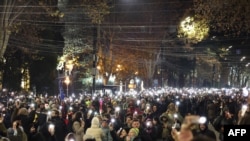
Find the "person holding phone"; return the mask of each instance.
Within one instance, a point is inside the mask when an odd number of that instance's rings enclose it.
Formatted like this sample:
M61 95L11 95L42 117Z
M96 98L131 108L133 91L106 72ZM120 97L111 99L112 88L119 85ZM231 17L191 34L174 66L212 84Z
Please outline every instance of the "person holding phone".
M85 124L83 117L83 113L80 111L78 111L74 113L72 117L72 121L73 123L72 128L73 132L75 135L76 140L74 141L83 141L84 132L84 128Z
M177 131L177 129L173 128L171 132L172 138L173 136L174 141L214 141L213 139L209 138L206 136L194 136L192 130L192 126L199 124L205 124L202 122L200 122L200 116L194 115L189 115L185 117L180 129L180 131Z

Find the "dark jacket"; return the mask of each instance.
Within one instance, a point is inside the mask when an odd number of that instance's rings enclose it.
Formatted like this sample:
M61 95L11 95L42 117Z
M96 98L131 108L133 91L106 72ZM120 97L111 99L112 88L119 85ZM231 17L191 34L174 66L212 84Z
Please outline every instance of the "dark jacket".
M40 131L42 134L46 139L46 141L64 141L65 138L67 134L67 127L64 121L64 120L59 117L53 117L51 120L46 123L46 125L42 126ZM48 130L50 124L54 124L55 131L54 135L51 135Z
M208 128L208 124L206 122L205 127L205 129L201 130L200 125L199 127L199 131L198 132L193 135L195 136L205 136L215 141L216 141L216 136L214 132Z

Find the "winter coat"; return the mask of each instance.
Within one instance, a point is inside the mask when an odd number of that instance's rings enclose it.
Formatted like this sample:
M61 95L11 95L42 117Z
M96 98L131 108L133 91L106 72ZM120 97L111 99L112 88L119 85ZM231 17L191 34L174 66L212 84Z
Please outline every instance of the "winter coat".
M24 132L22 127L18 127L16 131L15 132L13 128L9 128L7 131L7 137L12 141L27 141L27 136L25 132Z
M83 141L84 131L84 127L82 127L80 122L78 121L74 121L72 127L73 131L75 135L76 141Z
M94 117L91 122L91 127L87 129L85 135L90 135L94 137L96 141L102 141L102 140L104 137L105 136L101 128L100 127L100 123L98 118L96 117Z

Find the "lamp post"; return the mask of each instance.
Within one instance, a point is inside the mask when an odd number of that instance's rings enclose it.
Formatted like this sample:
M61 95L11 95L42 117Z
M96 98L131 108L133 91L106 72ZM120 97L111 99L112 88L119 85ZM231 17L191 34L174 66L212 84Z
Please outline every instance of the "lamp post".
M68 86L70 82L69 76L66 76L65 80L64 81L67 87L67 98L68 96L68 90L69 92Z

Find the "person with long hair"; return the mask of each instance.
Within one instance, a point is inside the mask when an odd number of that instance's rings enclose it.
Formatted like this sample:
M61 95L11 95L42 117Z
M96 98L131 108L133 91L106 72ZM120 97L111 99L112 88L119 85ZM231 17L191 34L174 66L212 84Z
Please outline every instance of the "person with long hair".
M73 132L75 135L76 141L83 141L84 131L85 121L84 123L83 117L83 113L79 111L78 111L74 113L72 117L72 124L73 122L72 128Z

